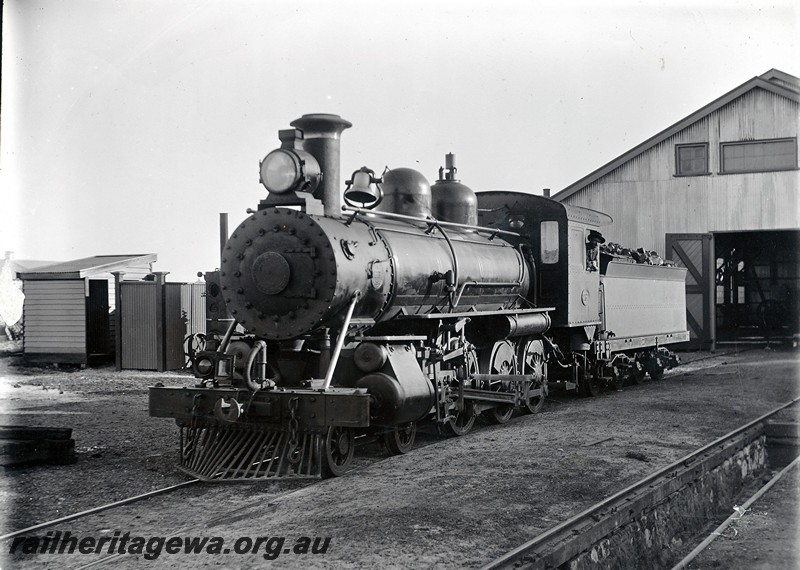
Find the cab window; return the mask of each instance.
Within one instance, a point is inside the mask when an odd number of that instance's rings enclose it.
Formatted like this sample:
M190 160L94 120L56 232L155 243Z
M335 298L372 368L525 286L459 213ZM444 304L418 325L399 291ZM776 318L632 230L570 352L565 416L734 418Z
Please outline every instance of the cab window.
M541 225L540 255L542 264L556 264L559 260L559 230L557 221L543 221Z

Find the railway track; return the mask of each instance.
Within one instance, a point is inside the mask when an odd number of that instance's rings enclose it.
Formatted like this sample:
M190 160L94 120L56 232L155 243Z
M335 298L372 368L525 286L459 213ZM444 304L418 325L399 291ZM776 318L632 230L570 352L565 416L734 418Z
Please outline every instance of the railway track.
M199 478L184 482L128 498L89 509L63 517L35 525L0 536L0 542L12 539L19 536L28 535L34 532L63 523L76 520L91 515L115 508L130 504L153 497L171 492L194 485L200 482Z
M800 397L788 402L706 445L583 511L566 521L548 530L483 566L482 570L492 570L508 568L554 568L566 563L580 554L592 548L606 537L635 520L644 512L693 480L697 479L737 453L762 434L765 423L780 412L800 402Z
M201 479L194 479L111 503L106 504L32 526L0 536L0 544L20 536L30 536L35 532L67 522L73 521L106 511L148 499L157 496L166 494L203 483ZM71 568L73 570L81 570L104 565L128 556L124 554L111 554ZM213 525L219 521L238 513L241 509L237 507L222 512L207 521L206 524ZM164 537L165 541L182 535L197 528L195 523L174 530ZM306 487L304 485L298 489L294 489L276 496L271 499L274 503Z
M751 505L767 492L777 483L792 470L797 468L800 463L800 457L797 457L770 480L767 484L762 487L745 502L730 516L721 524L716 528L696 547L677 564L671 570L685 570L697 556L701 553L736 520L742 517L743 513L750 509Z

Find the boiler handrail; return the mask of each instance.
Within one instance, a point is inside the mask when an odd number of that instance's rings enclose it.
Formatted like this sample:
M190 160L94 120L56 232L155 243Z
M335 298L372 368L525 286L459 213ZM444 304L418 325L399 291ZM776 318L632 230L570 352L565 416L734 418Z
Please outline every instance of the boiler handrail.
M346 206L342 206L342 210L348 212L355 214L365 214L392 219L422 223L430 225L439 225L445 227L449 227L473 230L477 232L489 233L493 235L508 235L517 237L521 237L521 234L515 232L482 226L478 226L437 220L431 217L423 218L388 212L376 211L362 208Z

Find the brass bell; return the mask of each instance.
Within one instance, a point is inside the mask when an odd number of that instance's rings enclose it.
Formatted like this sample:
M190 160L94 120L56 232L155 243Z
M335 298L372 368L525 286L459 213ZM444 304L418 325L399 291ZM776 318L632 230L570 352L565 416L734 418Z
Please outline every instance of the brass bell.
M347 186L344 192L344 200L348 206L371 209L377 206L383 198L383 193L378 185L382 180L374 177L374 172L365 166L351 174L351 179L346 181Z

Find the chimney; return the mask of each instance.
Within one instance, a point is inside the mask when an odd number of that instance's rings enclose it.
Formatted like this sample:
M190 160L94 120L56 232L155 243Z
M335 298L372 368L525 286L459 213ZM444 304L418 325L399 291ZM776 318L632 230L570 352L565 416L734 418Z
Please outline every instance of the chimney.
M340 136L343 130L353 125L335 114L307 114L289 124L303 131L303 148L317 159L323 176L321 185L313 195L323 201L325 215L332 216L341 216L340 177Z
M550 198L551 193L551 189L549 188L544 188L543 191L543 196L547 198Z

